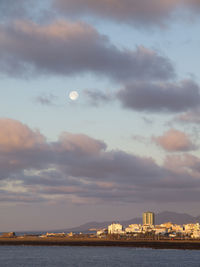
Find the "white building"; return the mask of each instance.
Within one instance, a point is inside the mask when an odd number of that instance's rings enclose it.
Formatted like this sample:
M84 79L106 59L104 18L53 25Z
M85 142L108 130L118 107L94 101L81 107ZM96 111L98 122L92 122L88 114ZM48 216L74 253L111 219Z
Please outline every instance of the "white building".
M184 225L185 233L191 234L192 233L195 231L199 231L200 230L200 226L199 223L193 224L195 223L190 223L192 224L186 224Z
M165 227L163 227L159 225L153 228L153 230L154 230L156 235L160 234L164 234L168 233L168 229Z
M112 224L108 226L108 234L123 234L124 232L122 229L122 225L118 223L112 223Z
M133 224L129 225L126 229L125 227L125 232L128 233L138 233L142 232L142 228L141 224Z
M143 233L150 232L152 232L154 230L154 226L152 225L143 225L142 228Z
M199 239L200 237L200 231L198 230L194 230L191 236L192 238L196 238Z
M99 236L103 234L105 234L107 229L103 228L105 229L101 229L97 230L97 236Z

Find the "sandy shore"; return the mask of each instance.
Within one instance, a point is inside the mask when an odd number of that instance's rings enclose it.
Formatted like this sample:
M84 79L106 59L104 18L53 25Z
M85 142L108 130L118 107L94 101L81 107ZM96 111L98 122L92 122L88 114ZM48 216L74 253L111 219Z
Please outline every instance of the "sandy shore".
M61 238L50 237L46 238L32 237L15 237L13 238L0 238L0 245L16 245L39 246L107 246L130 247L140 247L144 248L163 249L191 249L200 250L200 241L190 240L110 240L104 239L104 240L93 238L85 239Z

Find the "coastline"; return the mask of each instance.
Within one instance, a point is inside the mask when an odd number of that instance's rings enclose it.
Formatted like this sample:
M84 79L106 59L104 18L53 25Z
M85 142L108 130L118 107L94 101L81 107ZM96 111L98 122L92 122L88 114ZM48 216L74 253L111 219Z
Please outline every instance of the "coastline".
M24 238L16 237L14 238L0 238L0 246L91 246L98 247L96 246L123 247L136 247L141 248L164 249L171 249L196 250L200 250L200 240L162 240L107 240L109 239L103 240L93 238L87 239L81 239L59 238L44 238L42 239L38 237L32 237Z

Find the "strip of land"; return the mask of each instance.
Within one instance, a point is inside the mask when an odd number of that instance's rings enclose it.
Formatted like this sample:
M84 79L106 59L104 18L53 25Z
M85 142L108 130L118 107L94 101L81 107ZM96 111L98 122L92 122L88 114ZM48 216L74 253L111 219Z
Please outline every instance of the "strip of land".
M31 237L17 237L13 238L0 238L0 246L6 245L18 246L22 245L31 246L102 246L125 247L138 247L142 248L163 249L185 249L200 250L200 240L143 240L111 240L105 239L103 240L95 238L83 239L63 238L51 237L47 238Z

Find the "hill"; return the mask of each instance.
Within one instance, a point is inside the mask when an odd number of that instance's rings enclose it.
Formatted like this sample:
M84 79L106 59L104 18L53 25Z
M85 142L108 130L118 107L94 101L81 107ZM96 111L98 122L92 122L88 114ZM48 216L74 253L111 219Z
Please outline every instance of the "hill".
M156 224L160 224L166 222L170 222L178 224L183 224L199 222L200 220L200 216L195 217L191 215L184 213L179 213L167 211L166 211L156 214L155 215L155 222ZM86 232L90 230L88 229L95 229L104 228L106 227L114 221L105 221L103 222L89 222L85 224L81 225L77 227L65 229L62 231L69 232ZM142 224L142 218L140 217L139 217L127 220L122 220L116 221L120 223L125 227L131 224Z

